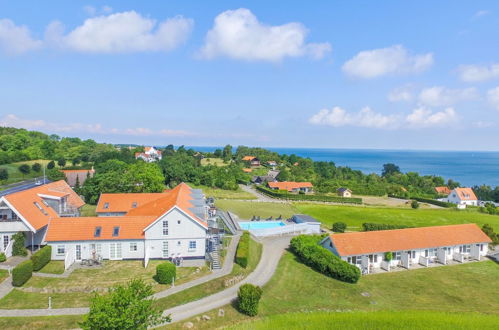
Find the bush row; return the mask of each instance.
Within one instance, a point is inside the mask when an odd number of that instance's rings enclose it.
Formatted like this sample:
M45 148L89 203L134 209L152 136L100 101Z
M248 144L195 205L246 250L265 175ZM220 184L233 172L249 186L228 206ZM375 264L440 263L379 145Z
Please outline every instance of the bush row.
M244 268L246 268L248 264L249 254L250 235L248 231L245 231L242 235L238 244L236 252L235 261L237 264Z
M291 241L291 249L300 259L304 263L310 266L324 275L349 283L356 283L360 278L361 274L359 268L344 261L330 251L319 245L319 243L323 236L313 235L300 235L295 237Z
M381 223L363 223L362 226L362 230L365 231L372 231L385 230L398 229L411 228L410 226L402 225L385 224Z
M176 278L176 265L171 262L168 261L157 265L156 270L156 280L161 284L170 284L172 283L174 278Z
M313 201L328 202L343 203L358 204L362 204L362 198L349 198L337 196L333 196L317 194L295 194L286 192L276 191L271 190L261 186L256 186L256 189L272 197L283 199L294 200Z
M405 197L389 194L388 197L396 198L401 199L411 199L415 200L419 202L430 204L446 208L451 208L456 206L455 204L436 200L434 199L418 197L414 196L410 197Z
M262 290L259 286L255 286L251 284L244 284L239 288L238 295L238 309L243 313L249 316L256 316L258 312L258 305L262 294Z
M33 264L31 260L27 260L23 262L22 262L15 267L12 271L12 285L17 287L21 286L29 280L32 276L33 268Z
M52 249L51 246L47 245L36 252L31 256L31 260L33 264L33 269L34 271L38 271L44 267L44 266L50 262L51 258Z

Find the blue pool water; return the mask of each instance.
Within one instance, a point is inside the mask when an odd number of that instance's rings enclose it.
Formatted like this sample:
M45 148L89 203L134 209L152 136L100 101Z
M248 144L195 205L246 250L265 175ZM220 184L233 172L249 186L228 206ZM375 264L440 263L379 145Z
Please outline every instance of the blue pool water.
M284 226L286 224L280 221L265 221L257 222L259 221L254 221L252 222L239 222L240 227L244 230L257 229L263 229L274 228Z

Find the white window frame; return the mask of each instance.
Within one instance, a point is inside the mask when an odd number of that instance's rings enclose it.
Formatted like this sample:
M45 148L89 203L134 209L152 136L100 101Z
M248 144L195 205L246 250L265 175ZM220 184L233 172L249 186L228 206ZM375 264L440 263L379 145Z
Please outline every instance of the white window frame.
M191 252L196 251L197 249L197 241L193 240L195 241L189 241L189 246L188 251Z
M162 226L162 230L163 236L168 236L169 234L169 228L168 221L166 220L164 220Z
M163 241L162 244L162 257L164 258L168 258L169 250L169 242L167 241Z
M138 250L138 246L137 242L130 242L129 245L129 251L132 252L137 252Z
M57 255L65 255L66 249L65 250L65 245L57 245L56 250ZM62 249L62 253L61 251Z

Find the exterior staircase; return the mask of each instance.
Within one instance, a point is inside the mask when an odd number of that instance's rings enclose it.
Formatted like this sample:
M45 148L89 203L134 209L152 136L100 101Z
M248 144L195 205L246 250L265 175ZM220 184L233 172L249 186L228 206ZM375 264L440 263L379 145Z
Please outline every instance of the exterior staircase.
M219 244L214 244L213 249L210 253L210 255L212 263L212 268L213 270L217 269L221 269L221 264L219 250L220 249Z

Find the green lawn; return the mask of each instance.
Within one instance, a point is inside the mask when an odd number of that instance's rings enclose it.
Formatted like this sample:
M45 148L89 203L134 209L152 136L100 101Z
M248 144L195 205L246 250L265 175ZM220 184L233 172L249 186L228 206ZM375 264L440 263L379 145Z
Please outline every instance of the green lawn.
M3 269L0 269L0 283L3 282L4 279L8 277L8 271Z
M154 277L156 266L163 261L153 259L145 270L141 261L133 260L124 260L122 261L105 261L103 268L88 269L77 269L67 278L55 278L33 277L19 289L15 289L6 296L0 300L0 308L14 309L19 308L46 308L49 295L52 299L52 306L55 308L72 307L83 307L88 306L93 291L105 292L110 287L119 283L125 283L134 278L142 278L148 283L153 284L153 291L162 291L170 286L159 284L152 278ZM185 267L177 268L177 277L176 284L180 284L207 274L210 271L204 266L200 271L196 272L196 268ZM43 289L51 290L48 292L41 292ZM56 268L51 265L50 268Z
M499 320L499 265L491 261L476 262L459 265L396 272L365 276L356 284L344 283L320 274L296 260L293 254L286 252L280 262L275 275L263 289L263 294L259 309L259 316L253 319L241 314L230 305L224 306L225 317L217 317L218 309L205 314L210 316L212 320L199 322L194 318L187 320L194 323L196 329L208 329L231 326L245 321L268 317L275 318L280 322L278 315L287 315L287 313L313 313L321 311L335 311L342 312L346 315L359 315L359 319L378 321L396 322L396 318L391 321L388 315L394 311L402 312L400 328L418 329L422 327L412 327L409 321L412 315L421 316L423 320L414 320L415 324L424 320L425 314L429 315L427 320L438 319L436 312L445 313L460 313L464 318L454 317L441 318L451 325L462 323L466 326L476 318L477 324L482 324L484 330L494 319ZM350 316L335 316L339 317L338 324L345 324ZM467 313L493 314L493 317L476 317ZM274 323L274 329L287 327L287 324ZM242 323L240 327L253 329L252 325ZM362 320L353 328L362 328ZM384 329L383 325L378 328L374 322L373 329ZM181 329L184 322L173 328ZM263 322L264 327L255 329L267 329ZM374 312L364 314L357 312Z
M310 215L316 218L329 228L333 223L338 221L345 222L348 226L350 230L360 230L363 222L371 222L393 224L401 224L411 226L429 226L468 223L476 223L481 226L486 223L491 224L494 228L496 232L499 231L499 216L480 213L475 209L464 210L450 209L413 209L374 207L345 206L296 203L295 206L299 212Z
M219 292L228 287L228 281L237 277L245 277L255 269L261 257L262 251L262 245L251 239L250 240L250 254L247 268L243 268L236 264L234 264L232 272L228 275L216 279L199 285L164 298L158 299L155 304L162 309L166 309L200 299L209 295Z
M42 329L74 329L79 328L78 323L79 322L83 321L83 316L78 315L74 316L47 316L25 317L8 317L0 318L0 329L7 330L16 330L23 329L21 330Z
M217 200L222 199L227 199L248 200L252 200L257 198L253 194L246 192L238 188L238 190L228 190L208 187L206 186L199 186L201 185L196 186L192 185L193 188L201 189L205 195L209 197L213 197Z
M253 202L236 201L226 200L216 200L216 206L224 210L230 211L236 214L243 219L250 219L253 215L258 216L262 218L266 218L271 216L276 217L280 215L284 218L288 218L295 214L299 212L292 204L282 203L275 203Z
M201 165L204 166L208 165L223 166L227 166L229 165L228 161L227 163L224 163L223 159L219 158L204 158L202 159L201 160Z
M63 274L65 270L64 269L64 261L52 260L40 270L39 271L40 273L59 274Z
M27 164L31 166L35 163L39 163L43 166L46 166L51 160L33 160L31 161L27 161L8 164L0 165L0 168L8 169L7 170L9 174L9 179L4 182L1 182L1 184L8 184L18 182L23 180L43 176L43 169L39 172L34 172L32 171L28 174L23 177L22 173L18 169L21 164ZM56 166L57 168L57 163Z
M85 204L80 210L82 218L83 217L93 217L97 216L96 211L96 205Z

